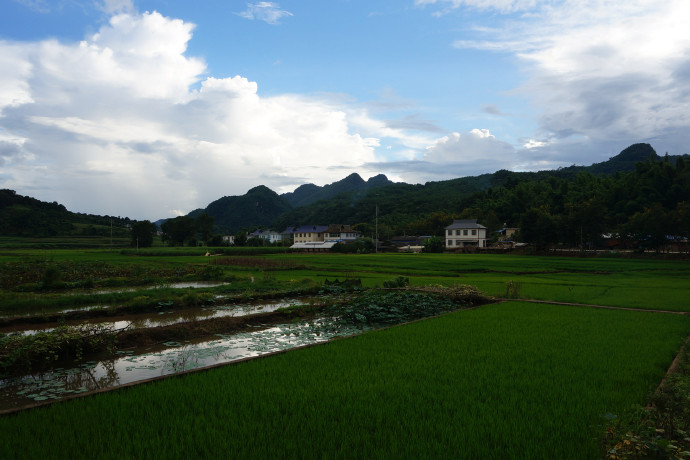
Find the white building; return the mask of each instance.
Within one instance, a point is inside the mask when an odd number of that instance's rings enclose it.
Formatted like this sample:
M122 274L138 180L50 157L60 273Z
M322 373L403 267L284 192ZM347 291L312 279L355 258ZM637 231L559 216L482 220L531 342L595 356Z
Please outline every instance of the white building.
M445 248L452 249L471 247L483 248L487 247L486 227L477 223L476 219L472 220L467 219L463 220L454 220L453 223L445 228Z
M259 229L246 236L250 238L254 237L259 238L266 240L269 243L274 243L282 241L282 234L271 230L263 230Z

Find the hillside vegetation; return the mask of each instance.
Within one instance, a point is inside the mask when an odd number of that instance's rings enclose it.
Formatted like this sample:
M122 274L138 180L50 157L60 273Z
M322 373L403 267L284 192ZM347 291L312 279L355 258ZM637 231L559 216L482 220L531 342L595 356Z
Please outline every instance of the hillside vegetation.
M690 158L686 156L658 156L650 144L634 144L607 161L587 166L572 166L551 171L517 172L502 170L489 174L421 184L393 183L381 174L366 181L356 174L322 187L311 184L300 186L294 192L280 195L261 184L241 196L225 196L187 215L195 219L207 214L213 221L209 234L235 234L261 228L269 228L280 231L290 227L309 224L324 225L335 223L354 225L363 236L373 236L377 213L379 235L384 241L395 235L442 235L444 227L456 218L474 218L487 227L490 235L504 226L521 228L520 239L540 247L556 244L568 246L600 247L602 234L616 234L623 245L633 242L643 248L659 248L670 237L687 238L690 231ZM0 195L0 236L108 235L111 222L126 235L129 219L93 216L71 213L58 203L45 203L4 189Z

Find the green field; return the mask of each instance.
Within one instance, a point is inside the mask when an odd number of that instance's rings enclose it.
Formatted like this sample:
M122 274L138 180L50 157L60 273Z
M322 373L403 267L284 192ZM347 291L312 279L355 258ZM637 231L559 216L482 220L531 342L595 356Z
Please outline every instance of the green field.
M295 283L306 279L321 284L326 279L358 277L366 287L381 286L383 282L398 276L409 276L411 285L434 284L464 284L475 285L486 294L497 297L506 297L506 284L511 281L520 287L516 298L677 311L690 311L690 262L679 260L643 260L616 258L545 257L500 255L404 254L376 254L354 255L330 254L290 254L281 253L251 256L252 260L264 261L265 267L258 263L253 266L229 265L220 267L224 275L216 277L233 276L240 279L271 280L270 284ZM97 250L0 250L0 264L29 264L42 261L65 267L64 271L74 270L75 265L96 263L116 268L133 267L139 272L164 268L210 265L217 258L204 256L206 248L153 248L146 252ZM27 295L4 294L8 306L16 296L25 299ZM231 251L225 258L247 258L241 251L236 257ZM47 307L44 301L35 301L42 309ZM281 268L281 263L285 265L292 268Z
M9 457L39 458L47 455L101 458L187 458L191 456L246 458L598 458L601 454L599 442L605 415L641 403L658 383L690 327L690 318L656 314L509 302L451 314L319 346L74 401L0 418L0 439Z
M648 401L684 340L690 333L690 317L676 314L601 309L510 301L455 313L287 353L0 417L0 443L11 458L67 457L134 458L242 457L262 458L601 458L604 415L621 414ZM660 310L690 311L690 264L684 261L486 255L414 254L345 255L325 254L269 254L252 257L252 266L220 265L216 276L235 279L230 285L215 289L281 289L298 284L321 285L325 279L361 278L365 287L376 287L397 276L410 277L410 284L474 284L489 295L504 297L508 281L518 285L518 298ZM210 258L186 250L174 255L162 248L147 255L93 250L5 250L0 256L0 264L31 264L33 259L64 267L85 267L94 262L119 268L144 267L150 271L212 263ZM18 292L2 291L4 302L25 296L65 298L68 292Z
M520 298L601 305L680 311L690 311L690 263L685 261L643 260L611 258L544 257L501 255L395 254L348 256L349 255L289 255L300 264L307 266L306 270L275 274L281 279L309 276L317 279L354 274L361 276L364 284L370 286L380 285L382 281L398 275L409 276L412 284L451 284L458 283L475 285L488 295L504 298L507 282L512 281L520 285ZM272 255L267 257L275 259L288 256Z

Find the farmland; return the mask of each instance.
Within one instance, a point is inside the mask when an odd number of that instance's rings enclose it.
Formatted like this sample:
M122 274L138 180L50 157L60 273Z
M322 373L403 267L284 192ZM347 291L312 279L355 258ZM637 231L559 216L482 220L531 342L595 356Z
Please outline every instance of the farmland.
M107 458L138 457L152 455L176 458L194 452L197 456L296 457L367 457L552 458L599 458L602 454L601 439L606 418L647 402L690 330L690 317L674 314L526 303L519 298L685 312L690 308L689 267L682 261L464 255L325 255L270 254L255 256L252 265L218 264L190 250L174 255L152 252L146 256L104 251L4 251L0 263L21 264L32 257L43 257L59 268L99 261L109 267L143 267L156 277L166 277L163 267L213 266L213 277L231 282L222 286L194 290L194 295L232 293L255 297L258 293L321 286L325 280L359 278L365 288L380 286L394 277L407 277L412 288L433 285L477 285L485 294L501 297L511 294L516 300L464 310L298 350L48 406L0 418L0 438L14 456L29 458L52 453L83 452ZM3 289L3 302L15 302L11 315L30 306L17 298L46 298L43 310L73 289L47 293L37 287L19 292ZM95 286L113 277L93 278ZM59 427L72 426L69 434Z

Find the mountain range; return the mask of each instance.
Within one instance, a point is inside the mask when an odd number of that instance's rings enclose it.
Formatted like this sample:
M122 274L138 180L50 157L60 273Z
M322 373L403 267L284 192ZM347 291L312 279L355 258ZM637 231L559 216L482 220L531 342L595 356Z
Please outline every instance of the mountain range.
M281 231L287 227L308 224L354 224L373 221L378 207L380 212L419 215L437 211L460 211L463 200L475 193L494 187L508 186L513 182L553 177L564 179L572 179L582 172L597 175L607 175L634 170L636 163L650 159L660 159L650 144L634 144L608 160L588 166L573 165L555 170L532 172L516 172L501 170L494 173L420 184L394 183L381 173L365 181L359 174L354 173L339 181L321 187L311 183L302 185L290 193L278 194L264 186L257 186L240 196L227 196L214 201L205 208L192 211L189 216L194 218L205 211L214 218L217 231L222 233L233 234L242 229L251 230L258 227L275 229Z
M395 183L382 174L364 180L356 173L336 182L322 186L303 184L290 193L278 194L262 184L239 196L225 196L189 213L190 218L206 212L215 219L215 233L234 234L241 230L251 231L256 228L271 228L280 231L291 226L310 224L372 224L378 215L382 222L408 223L434 213L445 213L445 217L459 213L475 203L472 198L488 191L513 187L519 183L547 179L571 181L583 173L601 177L634 170L639 162L661 159L649 144L634 144L608 160L588 166L571 166L554 170L534 172L516 172L501 170L494 173L419 184ZM130 219L95 216L73 213L57 203L48 203L19 195L11 190L0 190L0 235L31 236L35 234L47 235L100 233L107 232L114 219L116 226L126 227ZM681 156L666 156L672 162Z

